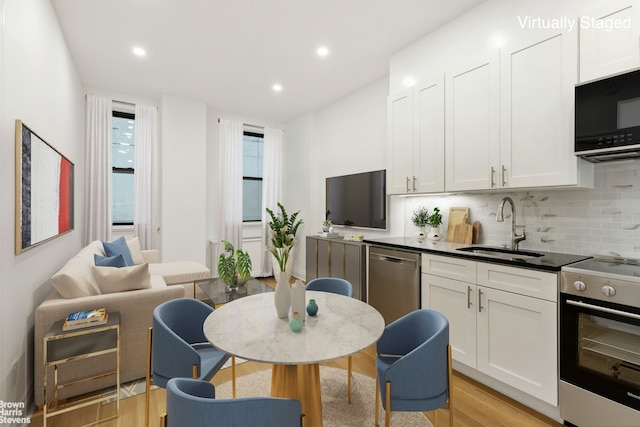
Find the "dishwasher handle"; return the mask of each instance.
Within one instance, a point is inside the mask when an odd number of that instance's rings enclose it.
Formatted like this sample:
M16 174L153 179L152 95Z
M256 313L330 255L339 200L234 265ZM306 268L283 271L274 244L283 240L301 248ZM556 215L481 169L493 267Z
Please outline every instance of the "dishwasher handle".
M406 265L410 265L415 267L417 265L417 261L415 259L411 259L393 256L385 255L371 252L370 255L370 259L375 260L386 262L392 262L397 264Z

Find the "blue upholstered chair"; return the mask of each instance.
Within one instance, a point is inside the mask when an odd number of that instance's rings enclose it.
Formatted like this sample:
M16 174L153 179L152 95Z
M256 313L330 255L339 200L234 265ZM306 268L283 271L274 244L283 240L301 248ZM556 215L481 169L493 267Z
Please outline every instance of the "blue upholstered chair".
M306 284L306 290L329 292L346 296L353 297L353 288L350 282L344 279L329 277L314 278ZM352 363L352 356L348 356L348 403L351 403Z
M149 402L151 377L157 386L166 388L168 381L173 378L190 378L209 381L231 356L213 347L204 336L203 323L214 309L197 299L181 298L168 301L157 306L153 312L152 328L149 329L148 344L148 359L146 389L146 411L145 426L149 425ZM235 369L232 369L233 394L235 398Z
M453 407L451 399L451 350L449 344L449 329L448 320L439 312L424 309L414 311L400 318L388 325L377 343L376 371L377 369L375 425L378 425L379 411L379 402L382 401L386 416L385 425L389 427L391 411L419 412L435 410L449 402L450 425L453 425Z
M296 427L301 427L302 411L301 404L298 400L266 397L229 399L215 399L215 388L213 384L204 381L181 378L175 378L168 381L167 388L166 414L161 418L161 426L187 426L191 427L228 426Z
M353 296L353 288L350 282L344 279L339 278L325 277L313 279L307 283L306 290L320 291L329 292L346 296L351 297Z

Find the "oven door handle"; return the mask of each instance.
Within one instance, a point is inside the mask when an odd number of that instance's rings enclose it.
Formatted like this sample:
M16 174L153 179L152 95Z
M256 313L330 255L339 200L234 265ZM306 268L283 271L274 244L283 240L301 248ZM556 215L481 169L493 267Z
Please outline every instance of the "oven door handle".
M567 304L583 308L591 309L593 310L607 313L621 316L634 319L636 320L640 320L640 315L636 314L608 308L585 303L579 301L567 300Z

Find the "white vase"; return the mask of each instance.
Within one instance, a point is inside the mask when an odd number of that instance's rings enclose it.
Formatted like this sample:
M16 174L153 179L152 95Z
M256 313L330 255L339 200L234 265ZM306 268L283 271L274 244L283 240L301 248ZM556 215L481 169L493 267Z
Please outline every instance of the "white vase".
M291 313L298 312L304 321L304 316L306 307L305 286L300 280L296 280L294 284L291 287Z
M425 226L417 226L418 229L415 234L417 238L421 239L426 237L427 235L426 231Z
M291 305L291 287L290 287L286 272L279 272L279 274L275 289L274 296L274 300L277 314L279 318L288 318L289 312Z
M288 280L290 280L292 276L293 262L294 260L295 246L292 246L285 267L285 271L287 275ZM280 268L277 260L275 256L272 256L272 266L274 274L274 277L277 277L278 272L280 272Z
M431 240L437 241L441 239L442 237L439 227L432 227L430 232L427 236L428 239Z

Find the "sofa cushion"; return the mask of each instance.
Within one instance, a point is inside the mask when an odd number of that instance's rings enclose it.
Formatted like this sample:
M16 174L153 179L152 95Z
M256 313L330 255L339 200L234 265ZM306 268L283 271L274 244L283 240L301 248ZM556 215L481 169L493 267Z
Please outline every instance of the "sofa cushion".
M117 268L126 267L126 263L122 254L115 256L109 257L105 257L94 253L94 262L95 266L108 267L115 267Z
M103 294L150 288L151 284L149 270L147 262L139 265L119 268L113 267L103 267L93 266L92 270L99 288Z
M136 265L144 263L145 259L143 255L138 237L135 237L127 241L127 245L130 251L133 263Z
M211 274L209 269L205 266L195 261L170 261L172 262L154 263L149 265L149 272L154 275L159 275L163 277L167 285L183 284L188 283L192 283L196 280L206 279L210 277Z
M120 254L123 256L127 266L133 266L134 264L130 251L124 236L121 237L111 242L102 242L106 256L116 256Z
M92 262L80 256L74 256L57 272L50 279L53 286L60 295L64 298L75 298L94 295L99 295L100 291L92 272Z

